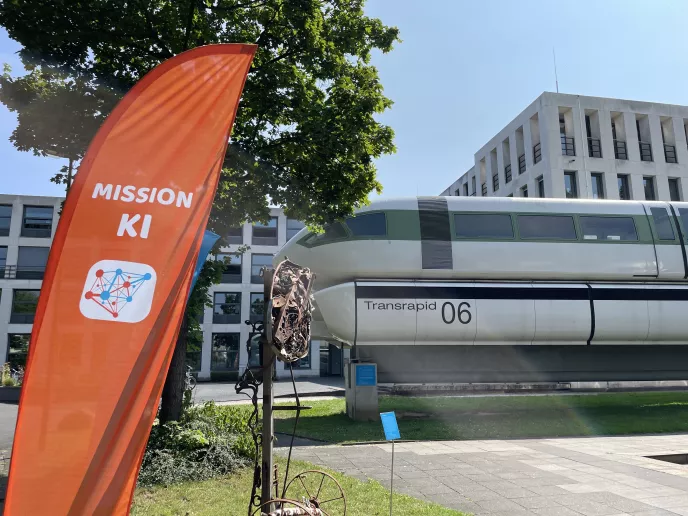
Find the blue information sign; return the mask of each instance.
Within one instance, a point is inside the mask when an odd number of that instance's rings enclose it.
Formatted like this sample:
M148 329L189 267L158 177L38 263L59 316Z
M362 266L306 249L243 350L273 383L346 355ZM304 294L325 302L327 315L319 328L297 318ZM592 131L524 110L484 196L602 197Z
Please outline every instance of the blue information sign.
M356 386L376 386L376 369L375 365L365 364L356 365Z
M395 414L394 412L387 412L380 414L386 440L395 440L400 439L400 434Z

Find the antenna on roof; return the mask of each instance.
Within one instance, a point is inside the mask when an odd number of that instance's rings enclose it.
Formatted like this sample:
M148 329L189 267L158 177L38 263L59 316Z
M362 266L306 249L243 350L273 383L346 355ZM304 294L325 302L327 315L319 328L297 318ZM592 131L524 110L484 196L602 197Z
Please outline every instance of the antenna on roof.
M555 78L556 92L559 93L558 78L557 74L556 55L554 47L553 48L553 54L554 70Z

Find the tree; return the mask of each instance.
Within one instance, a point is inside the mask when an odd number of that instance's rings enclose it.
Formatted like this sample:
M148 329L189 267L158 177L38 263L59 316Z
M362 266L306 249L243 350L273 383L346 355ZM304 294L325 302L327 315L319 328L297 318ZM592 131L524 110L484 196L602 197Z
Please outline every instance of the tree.
M44 79L55 92L70 80L79 86L72 91L90 92L94 99L103 99L97 111L88 107L74 111L85 124L70 124L62 131L84 154L85 144L93 135L92 115L102 121L114 104L107 101L125 94L139 78L159 63L189 48L213 43L254 42L259 46L245 87L208 227L220 235L245 220L266 221L269 215L268 202L284 207L287 215L315 226L346 216L365 202L370 191L380 191L374 159L394 151L392 129L376 121L374 116L391 107L391 101L384 96L376 68L369 63L372 51L389 52L397 39L399 31L363 14L364 0L81 0L15 0L0 2L0 23L21 46L20 59L36 77L29 80L33 92ZM34 106L18 103L15 108L18 113L18 134L31 133L33 126L52 113L47 105L41 116L39 108L31 118L22 116ZM9 78L1 85L0 101L9 106L20 96L12 90L20 79ZM45 137L28 149L44 149Z

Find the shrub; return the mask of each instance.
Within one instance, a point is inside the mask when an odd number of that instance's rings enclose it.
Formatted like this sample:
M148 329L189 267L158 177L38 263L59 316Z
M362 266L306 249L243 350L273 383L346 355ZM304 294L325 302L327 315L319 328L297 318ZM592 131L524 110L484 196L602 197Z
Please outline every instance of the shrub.
M12 387L17 386L17 380L13 377L10 365L9 363L5 363L2 367L1 377L0 382L4 387Z
M253 442L248 425L249 411L238 407L219 407L210 402L205 404L188 408L179 422L169 422L163 425L154 424L143 460L138 482L139 486L163 485L192 480L202 480L232 473L236 469L249 463L254 453Z

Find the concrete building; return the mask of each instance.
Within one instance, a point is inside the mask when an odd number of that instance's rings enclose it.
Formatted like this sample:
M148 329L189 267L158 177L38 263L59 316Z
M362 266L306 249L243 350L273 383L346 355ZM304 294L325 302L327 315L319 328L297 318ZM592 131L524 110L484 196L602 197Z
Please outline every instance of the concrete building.
M252 328L243 321L256 321L262 319L262 302L263 288L260 268L271 263L275 252L304 225L297 220L288 219L280 209L272 209L270 222L266 225L248 223L232 231L227 239L230 244L218 258L228 262L221 283L210 288L215 306L206 308L202 322L203 342L201 351L189 351L188 360L198 372L199 379L232 380L246 367L249 360L246 344ZM62 198L50 197L0 195L0 356L15 367L25 363L35 311L50 247L57 225ZM342 350L326 342L312 341L310 355L294 365L296 376L342 376L343 357ZM282 362L277 363L277 377L289 375ZM251 248L242 255L232 254L242 244ZM252 355L252 364L258 364L257 349Z
M593 198L678 201L688 199L688 106L683 106L545 92L475 153L473 166L440 195Z

